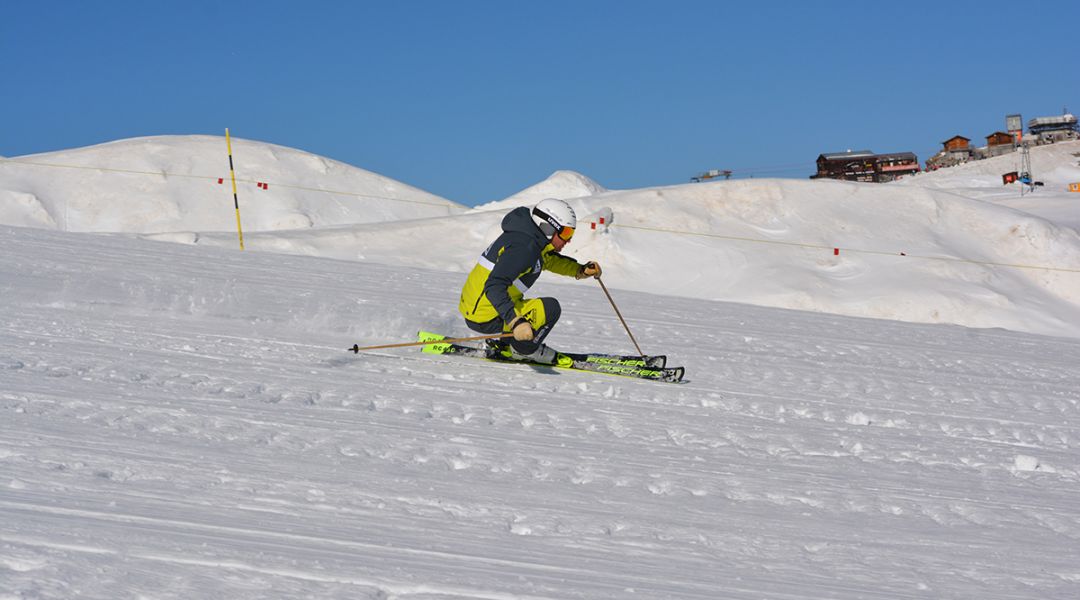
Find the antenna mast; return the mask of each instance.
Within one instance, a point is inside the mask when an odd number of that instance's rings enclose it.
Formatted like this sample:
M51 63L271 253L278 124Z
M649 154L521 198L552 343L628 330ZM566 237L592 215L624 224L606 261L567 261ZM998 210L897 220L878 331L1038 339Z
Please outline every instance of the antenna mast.
M1020 154L1021 165L1019 171L1019 180L1021 184L1021 196L1022 198L1026 187L1030 193L1034 191L1034 186L1033 177L1031 173L1031 165L1029 149L1029 145L1026 141L1021 143Z

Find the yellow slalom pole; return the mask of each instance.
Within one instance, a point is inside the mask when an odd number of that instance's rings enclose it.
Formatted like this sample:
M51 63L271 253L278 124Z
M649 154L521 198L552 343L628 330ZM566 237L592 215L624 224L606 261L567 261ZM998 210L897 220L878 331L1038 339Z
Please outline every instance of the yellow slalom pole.
M240 249L244 251L244 246L237 192L236 180L231 149L231 140L228 127L226 129L226 137L229 161L229 166L230 170L236 215Z

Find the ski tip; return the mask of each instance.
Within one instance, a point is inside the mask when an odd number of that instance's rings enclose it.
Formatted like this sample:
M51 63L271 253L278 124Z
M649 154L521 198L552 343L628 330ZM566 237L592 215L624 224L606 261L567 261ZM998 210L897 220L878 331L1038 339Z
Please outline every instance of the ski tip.
M675 373L675 377L673 379L673 383L681 383L684 381L685 371L685 367L675 367L674 369Z

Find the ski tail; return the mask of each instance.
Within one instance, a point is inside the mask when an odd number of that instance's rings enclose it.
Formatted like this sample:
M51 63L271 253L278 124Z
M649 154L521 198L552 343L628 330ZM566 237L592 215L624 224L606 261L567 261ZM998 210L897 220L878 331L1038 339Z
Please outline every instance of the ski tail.
M445 354L464 355L481 358L497 358L497 356L493 356L488 348L478 348L455 343L440 341L447 339L447 336L431 332L421 331L418 334L418 342L429 342L422 346L422 352L432 354Z
M446 339L446 336L430 332L419 331L417 342L431 342L422 346L422 353L441 354L449 353L453 345L449 343L436 343L440 340Z

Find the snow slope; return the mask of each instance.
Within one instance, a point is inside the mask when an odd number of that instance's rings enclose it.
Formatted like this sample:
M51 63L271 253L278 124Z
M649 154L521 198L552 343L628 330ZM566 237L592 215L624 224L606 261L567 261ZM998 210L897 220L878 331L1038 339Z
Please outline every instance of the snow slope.
M1002 186L1002 175L1012 171L1021 171L1021 152L1012 153L986 159L973 161L952 167L924 173L903 179L890 185L910 185L943 189L988 190L998 191L1004 187L1019 196L1018 185ZM1042 181L1051 188L1049 192L1064 192L1067 183L1075 182L1080 175L1080 142L1066 142L1041 146L1030 146L1031 172L1035 180Z
M226 139L215 136L159 136L118 141L80 149L13 158L0 162L0 224L74 231L146 233L223 231L237 233ZM242 226L245 231L283 230L450 215L465 211L460 205L380 175L305 152L261 142L232 139L232 151L238 184Z
M599 260L611 287L662 294L878 318L1080 336L1080 235L1077 230L1021 211L931 188L824 181L742 180L603 193L570 201L584 223L565 253L581 260ZM477 255L497 234L505 208L437 219L249 236L249 248L465 272L474 264ZM606 207L614 213L614 222L593 230L587 225ZM228 246L236 244L231 235L204 235L198 243Z
M1080 142L1032 148L1033 171L1049 185L1023 200L1016 188L1002 190L999 172L1017 159L1007 156L916 177L894 185L788 180L740 180L618 191L607 190L584 175L564 170L504 201L469 210L366 171L282 147L237 140L233 147L238 164L257 175L240 194L247 249L465 272L499 231L499 221L508 208L551 196L569 199L583 222L567 253L582 260L599 259L611 287L675 296L916 322L943 323L1080 337L1080 219L1075 208L1078 195L1065 192L1065 182L1080 179ZM213 175L223 174L222 138L193 136L129 140L66 153L0 162L0 223L73 230L142 233L151 239L235 248L237 244L231 194ZM133 166L141 171L134 173L40 166L53 163Z
M352 355L347 345L408 340L421 325L450 333L464 333L454 310L461 273L71 233L0 226L0 575L0 599L346 598L363 600L896 599L1066 600L1080 595L1080 339L875 320L612 290L645 351L666 353L688 368L688 384L673 385L400 351ZM629 350L629 342L597 286L560 286L548 277L537 288L562 298L565 316L549 341L562 349Z
M1044 186L1031 193L1024 191L1019 183L1002 185L1002 175L1014 171L1023 172L1021 153L1017 152L924 174L897 182L891 185L926 187L943 190L1030 213L1059 224L1080 230L1080 194L1067 192L1070 183L1080 183L1080 142L1070 142L1029 148L1031 173L1034 180L1043 182Z

